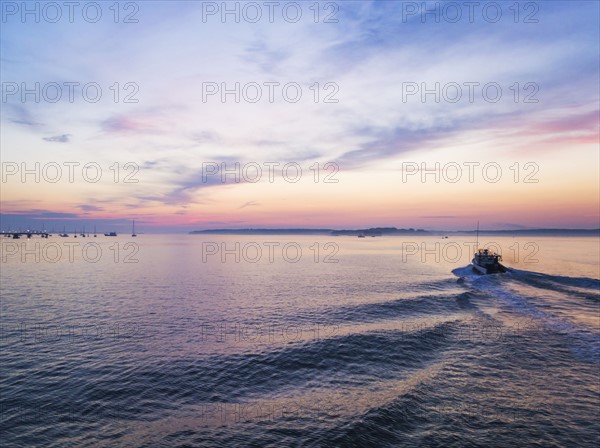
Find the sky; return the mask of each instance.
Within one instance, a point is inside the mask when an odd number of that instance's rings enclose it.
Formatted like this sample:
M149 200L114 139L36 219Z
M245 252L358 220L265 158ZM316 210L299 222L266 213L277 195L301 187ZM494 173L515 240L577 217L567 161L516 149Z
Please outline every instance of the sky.
M125 230L135 218L137 230L149 233L224 228L356 228L388 226L451 230L472 229L478 219L487 229L554 228L600 228L599 129L599 1L479 2L358 1L330 2L111 2L10 2L2 1L1 44L1 229L98 227L98 231Z

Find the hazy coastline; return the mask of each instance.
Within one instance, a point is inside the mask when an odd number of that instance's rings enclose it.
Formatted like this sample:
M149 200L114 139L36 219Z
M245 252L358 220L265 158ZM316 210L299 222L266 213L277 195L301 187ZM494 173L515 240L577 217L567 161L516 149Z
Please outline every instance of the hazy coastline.
M191 234L211 234L234 235L321 235L344 236L356 236L360 235L371 236L402 235L426 235L455 236L476 234L475 230L446 231L442 230L406 229L399 229L394 227L378 228L358 229L345 229L341 230L331 229L277 228L259 229L248 228L244 229L217 229L195 230L188 233ZM528 236L585 236L596 237L600 236L600 229L520 229L516 230L480 230L479 235Z

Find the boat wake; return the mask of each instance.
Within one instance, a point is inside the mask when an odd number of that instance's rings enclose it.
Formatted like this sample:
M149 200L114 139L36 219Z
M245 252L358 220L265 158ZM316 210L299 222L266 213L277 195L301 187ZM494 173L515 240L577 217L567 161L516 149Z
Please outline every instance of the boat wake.
M600 335L597 325L593 326L587 325L576 319L583 314L593 320L594 312L597 317L597 305L600 301L600 281L588 278L556 276L529 271L515 269L506 274L494 275L480 275L473 271L470 265L453 270L452 273L459 278L459 282L477 294L481 301L490 300L502 308L531 320L531 328L535 328L541 332L564 337L569 341L569 347L578 359L597 363L600 359ZM569 305L560 307L550 301L550 297L562 304L566 303Z

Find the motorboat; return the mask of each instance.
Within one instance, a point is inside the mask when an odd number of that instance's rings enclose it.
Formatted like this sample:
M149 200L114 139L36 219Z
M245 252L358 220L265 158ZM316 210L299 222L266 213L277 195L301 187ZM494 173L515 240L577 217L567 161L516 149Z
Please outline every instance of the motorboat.
M487 275L485 274L503 273L507 272L508 268L501 264L502 259L501 255L486 248L479 248L479 221L477 224L477 238L476 247L478 248L473 257L472 262L473 269L480 274Z
M505 273L509 270L503 265L499 262L503 259L500 255L487 249L478 249L478 251L474 254L474 258L472 260L472 265L475 271L481 274Z

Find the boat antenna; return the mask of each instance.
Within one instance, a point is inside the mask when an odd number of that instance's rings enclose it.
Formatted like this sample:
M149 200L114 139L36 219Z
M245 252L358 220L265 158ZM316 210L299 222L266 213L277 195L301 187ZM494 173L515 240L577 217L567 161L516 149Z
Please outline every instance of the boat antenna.
M476 240L476 249L479 250L478 240L479 232L479 219L477 222Z

